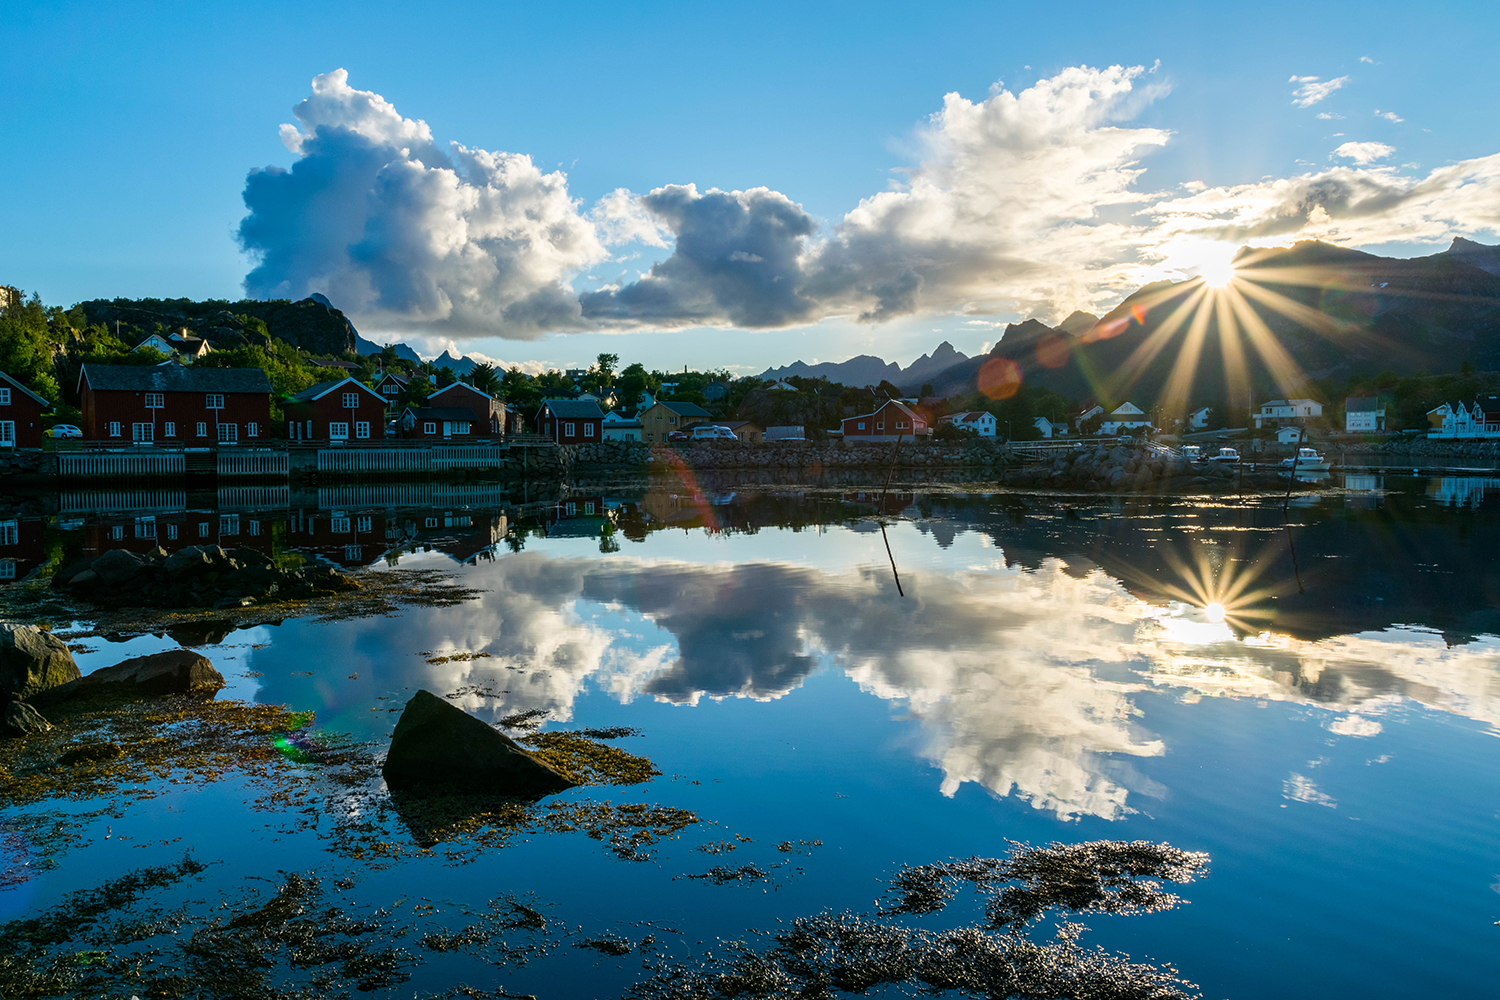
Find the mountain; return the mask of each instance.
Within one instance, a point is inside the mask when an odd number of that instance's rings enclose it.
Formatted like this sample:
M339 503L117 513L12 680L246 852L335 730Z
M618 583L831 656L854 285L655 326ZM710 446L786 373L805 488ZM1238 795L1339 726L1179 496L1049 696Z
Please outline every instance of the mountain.
M439 371L445 367L450 368L455 376L462 376L467 374L481 362L467 356L454 357L446 349L443 354L432 361L434 367Z
M287 300L241 300L137 299L92 300L78 303L88 323L120 330L120 335L135 344L159 324L169 330L187 329L193 336L205 338L213 347L233 347L248 344L267 344L266 338L280 339L316 354L334 354L353 349L358 335L347 318L320 296L292 302ZM264 333L247 320L260 320L266 325Z
M775 380L791 376L810 378L825 378L844 385L860 387L879 384L883 379L902 386L911 382L918 385L968 357L945 341L930 354L925 354L903 370L900 365L869 355L860 355L843 362L835 363L828 362L810 365L800 361L778 368L768 369L757 377L767 380Z
M385 348L361 336L356 336L356 350L360 355L368 356L380 353ZM397 357L417 364L421 364L421 359L415 351L403 342L399 342L391 345Z
M1222 293L1209 290L1200 304L1190 304L1204 288L1198 280L1147 285L1079 333L1085 315L1076 314L1054 329L1033 320L1010 325L988 357L960 362L932 379L936 394L947 396L975 391L981 367L995 357L1015 362L1024 384L1053 390L1072 400L1094 398L1110 407L1127 399L1146 409L1159 402L1174 407L1220 401L1244 409L1254 398L1295 389L1303 379L1358 375L1456 372L1466 360L1481 370L1500 370L1500 249L1459 239L1445 252L1414 259L1388 258L1311 241L1269 250L1242 250L1236 258L1236 281ZM1178 364L1191 358L1194 344L1200 353L1178 374ZM1221 338L1221 320L1231 335Z

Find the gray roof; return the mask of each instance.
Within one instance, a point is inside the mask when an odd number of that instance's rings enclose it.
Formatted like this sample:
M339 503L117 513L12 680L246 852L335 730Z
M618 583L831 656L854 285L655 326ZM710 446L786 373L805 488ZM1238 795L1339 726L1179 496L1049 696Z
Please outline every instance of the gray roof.
M38 402L44 409L49 408L52 404L46 399L30 389L14 378L3 372L0 372L0 379L18 389Z
M353 388L361 389L380 399L383 404L385 400L372 389L350 375L349 377L320 382L290 397L291 402L310 402L343 385L351 383Z
M1345 406L1346 412L1374 412L1382 409L1379 397L1348 397Z
M604 414L596 402L589 400L548 399L543 401L544 407L550 409L555 417L563 419L602 419Z
M456 388L469 391L483 398L492 400L496 398L473 386L461 381L457 381L447 386L435 390L428 395L429 399Z
M272 393L272 386L264 370L257 368L234 368L190 367L170 363L165 365L143 366L110 366L85 364L80 371L80 383L85 377L94 391L165 392Z
M702 407L689 402L667 401L659 401L659 405L666 407L680 416L693 416L712 417L711 413Z
M475 417L473 411L461 408L427 407L408 407L406 411L418 419L431 420L475 422Z

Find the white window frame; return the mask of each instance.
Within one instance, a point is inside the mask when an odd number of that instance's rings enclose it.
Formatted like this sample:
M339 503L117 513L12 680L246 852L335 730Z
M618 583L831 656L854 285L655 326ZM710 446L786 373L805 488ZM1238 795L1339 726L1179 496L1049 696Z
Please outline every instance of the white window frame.
M170 540L176 540L178 537L178 525L174 524L169 524L167 527L167 538Z
M13 546L19 544L19 525L18 520L13 519L6 521L0 522L0 546Z
M144 394L145 403L145 407L149 409L159 409L164 407L164 394L159 392L148 392Z
M17 576L17 562L13 559L0 560L0 579L9 580L14 580Z
M222 423L217 425L217 441L222 444L226 443L230 444L237 443L238 439L238 425L233 423Z
M196 437L207 437L208 432L207 429L208 426L206 422L200 421L196 423Z
M424 421L423 428L424 428L423 433L426 435L435 435L437 432L437 423L433 421Z
M164 424L163 437L176 437L176 425L174 421L166 421Z
M564 424L564 436L569 437L576 437L576 423L571 421Z
M594 437L594 426L591 422L585 421L584 424L584 437Z
M359 516L356 520L356 531L359 533L368 533L372 532L372 516L364 515L366 516Z
M237 536L240 531L240 523L238 514L221 514L219 524L219 533L221 537L226 536Z
M350 427L347 421L329 421L329 440L348 440Z
M351 520L348 516L334 516L330 518L330 532L334 534L348 534L352 533Z
M11 406L11 391L9 387L0 387L0 405Z
M471 423L464 421L455 421L451 423L451 434L466 435L470 433Z
M201 538L205 538L209 537L209 527L208 522L199 521L198 524L198 536Z
M254 422L249 422L246 426L246 436L250 438L254 438L258 436L258 424Z
M857 430L866 430L866 422L862 421L857 421Z
M225 399L224 394L210 393L205 396L205 408L212 410L221 410L225 408Z
M153 423L145 422L135 422L132 426L132 441L136 443L150 443L154 442L154 433L155 427Z
M356 392L345 392L341 395L344 409L357 409L359 405L359 394Z
M109 424L109 437L120 437L122 434L122 424L118 421L111 421Z
M15 434L15 421L0 421L0 447L14 447L16 443Z
M368 439L370 436L370 423L367 421L357 421L354 425L356 439Z

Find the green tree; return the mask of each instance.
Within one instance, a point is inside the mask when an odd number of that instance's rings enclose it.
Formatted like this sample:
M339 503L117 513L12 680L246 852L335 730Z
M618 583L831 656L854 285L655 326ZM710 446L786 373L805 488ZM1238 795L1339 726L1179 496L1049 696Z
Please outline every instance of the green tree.
M501 381L497 375L494 366L487 363L482 363L475 366L469 374L468 383L481 391L495 396L501 390Z

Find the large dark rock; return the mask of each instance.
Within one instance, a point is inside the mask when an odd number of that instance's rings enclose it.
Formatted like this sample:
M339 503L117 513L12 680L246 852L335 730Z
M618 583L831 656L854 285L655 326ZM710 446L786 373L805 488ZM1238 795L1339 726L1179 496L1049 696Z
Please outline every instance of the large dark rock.
M382 770L391 789L416 792L467 791L523 798L535 798L572 787L576 784L491 727L425 690L420 690L407 702L393 735L391 746Z
M130 579L146 565L146 559L124 549L111 549L95 559L90 568L104 585L116 586Z
M333 567L315 565L298 569L279 568L271 556L246 546L227 552L216 545L194 545L170 554L158 547L141 557L122 550L111 550L90 561L74 563L54 575L53 586L100 603L121 606L206 607L239 607L270 599L302 599L343 593L360 589L357 583Z
M118 694L125 697L182 694L211 695L225 686L225 680L206 657L191 650L181 648L129 659L114 666L99 669L82 678L82 689L91 693Z
M35 733L45 732L51 729L51 725L33 706L18 700L11 700L4 703L3 713L0 713L0 736L9 737L22 737Z
M80 672L66 644L50 633L32 626L7 624L0 626L0 692L21 699L60 695L70 691L79 682Z

